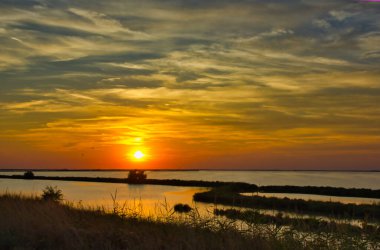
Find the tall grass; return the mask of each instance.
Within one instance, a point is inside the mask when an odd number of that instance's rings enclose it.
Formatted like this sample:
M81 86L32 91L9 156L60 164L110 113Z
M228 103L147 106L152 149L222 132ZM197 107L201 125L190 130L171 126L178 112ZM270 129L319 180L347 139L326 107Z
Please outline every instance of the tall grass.
M343 231L335 232L300 232L289 227L281 225L249 222L210 215L206 216L201 215L195 207L188 213L175 213L173 208L165 202L157 207L157 213L148 216L144 215L142 205L137 203L132 206L127 202L119 202L116 191L112 196L113 200L113 208L108 210L103 207L89 208L80 204L45 201L37 197L6 194L0 196L0 249L261 249L290 249L294 250L301 249L380 249L379 243L376 237L364 241L347 234Z
M246 249L251 248L252 240L233 230L214 230L202 225L197 226L188 219L180 220L170 216L161 218L145 217L136 210L118 204L113 213L109 213L101 208L85 209L79 209L73 205L41 200L37 197L29 197L7 194L0 196L0 249L224 249ZM252 249L272 249L263 243L257 242Z

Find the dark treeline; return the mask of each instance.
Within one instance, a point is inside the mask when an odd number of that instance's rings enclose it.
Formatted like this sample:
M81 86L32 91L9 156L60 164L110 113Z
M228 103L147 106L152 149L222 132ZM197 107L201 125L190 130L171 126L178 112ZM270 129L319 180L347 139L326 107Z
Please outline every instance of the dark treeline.
M297 193L308 194L325 195L332 196L355 197L378 198L380 198L380 190L376 190L360 188L361 189L355 188L348 188L328 187L306 186L286 186L260 186L259 189L260 192L269 193Z
M345 218L369 220L373 220L380 221L380 204L372 204L374 205L362 204L358 205L354 204L345 204L338 202L329 202L309 200L282 198L254 196L244 196L234 192L229 192L225 190L214 189L210 191L194 194L194 201L242 207L250 208L271 209L290 212L309 214L323 215L338 218Z
M218 216L224 216L230 219L235 220L240 220L245 221L249 223L262 224L273 224L279 226L289 226L296 230L300 231L311 232L340 232L344 231L349 233L358 235L364 233L377 236L377 240L380 240L380 225L365 225L362 227L345 223L337 223L333 221L329 221L313 218L292 218L288 216L284 216L281 212L276 215L269 215L260 213L256 211L252 210L241 211L236 209L214 209L214 214Z

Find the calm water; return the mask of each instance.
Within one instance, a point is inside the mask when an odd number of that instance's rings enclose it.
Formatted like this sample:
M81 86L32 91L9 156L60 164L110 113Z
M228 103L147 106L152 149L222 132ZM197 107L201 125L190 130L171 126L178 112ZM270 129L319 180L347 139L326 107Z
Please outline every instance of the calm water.
M226 181L245 182L260 185L293 185L304 186L308 185L315 186L327 186L351 188L363 188L380 189L380 172L337 172L315 171L147 171L148 178L157 179L170 179L193 180L218 181ZM64 172L44 171L34 173L37 175L50 176L68 176L103 177L126 178L128 173L125 171L68 171ZM21 174L24 172L4 172L0 171L0 174Z
M193 204L192 198L193 194L205 189L199 188L150 185L134 185L103 183L73 182L42 180L22 180L0 179L0 192L6 192L40 195L43 188L48 185L56 186L63 191L66 200L74 202L80 202L84 205L97 206L112 207L112 202L111 195L117 191L117 200L121 203L127 202L128 206L133 207L142 207L143 213L157 213L157 209L164 209L164 202L170 207L177 203ZM218 181L231 181L246 182L261 185L303 185L365 188L380 189L380 172L329 172L273 171L148 171L148 178L161 179L172 179ZM44 171L42 172L35 172L36 175L49 176L72 176L105 177L126 178L128 172L124 171L72 171L62 172ZM292 194L264 194L270 196L332 201L338 201L346 203L367 203L380 202L380 200L372 199L344 197L335 197L314 195ZM212 205L200 204L198 202L197 207L202 211L212 211ZM21 174L24 172L0 172L0 174Z
M369 198L353 197L346 197L328 196L322 195L304 194L282 193L242 193L242 195L251 196L253 195L257 195L265 197L271 197L284 198L286 197L290 199L296 199L313 200L322 201L335 202L339 202L349 204L347 203L362 204L369 204L380 203L380 199Z
M113 206L113 201L111 196L116 194L117 200L122 206L127 201L127 206L133 209L142 209L145 214L156 214L158 209L172 208L176 203L184 203L194 205L192 200L193 194L207 189L203 188L179 187L155 185L135 185L104 183L78 182L61 181L39 180L22 180L0 179L0 193L8 192L11 193L40 196L42 193L42 189L49 185L58 187L63 192L65 201L73 202L76 204L80 203L85 206L98 207L103 207L110 210ZM202 206L202 209L208 209L208 206Z

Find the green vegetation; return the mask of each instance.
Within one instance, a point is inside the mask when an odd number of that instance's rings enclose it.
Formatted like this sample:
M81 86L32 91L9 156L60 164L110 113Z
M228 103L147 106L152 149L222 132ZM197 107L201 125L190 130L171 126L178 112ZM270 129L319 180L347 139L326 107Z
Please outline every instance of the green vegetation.
M219 204L249 208L272 209L282 211L308 214L323 215L338 218L349 218L367 220L380 221L380 204L369 205L365 204L358 205L354 204L345 204L338 202L329 202L310 200L295 199L270 197L254 196L244 196L237 193L226 188L220 188L209 191L195 194L194 196L194 200L200 202Z
M379 242L375 238L354 236L348 231L315 233L315 232L300 233L290 228L277 225L253 223L247 223L243 225L235 220L217 219L220 217L200 218L195 210L183 216L177 217L172 213L158 217L144 217L125 208L114 209L110 214L103 209L85 209L81 206L57 202L45 201L37 197L24 197L6 194L0 196L0 249L157 249L251 249L255 250L288 249L296 250L307 249L379 249Z

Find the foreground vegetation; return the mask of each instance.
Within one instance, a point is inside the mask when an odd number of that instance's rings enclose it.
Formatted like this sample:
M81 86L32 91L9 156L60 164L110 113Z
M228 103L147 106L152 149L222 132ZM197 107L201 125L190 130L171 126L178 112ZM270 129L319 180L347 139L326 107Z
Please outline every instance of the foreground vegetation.
M103 208L85 208L79 204L63 203L63 193L56 187L46 187L40 197L25 197L8 194L0 195L0 249L150 249L300 249L380 249L380 204L362 205L295 199L241 195L242 192L279 192L300 193L334 195L354 194L351 196L378 196L378 190L356 189L347 189L327 187L266 186L259 187L253 184L230 182L219 182L147 179L145 172L136 170L129 173L128 178L57 177L35 176L33 172L27 171L24 175L0 176L0 178L99 182L185 186L210 187L210 191L194 194L194 201L248 208L244 210L238 209L216 209L207 217L201 217L196 208L185 204L176 204L173 208L165 207L162 213L147 217L139 210L119 205L115 195L111 197L114 201L113 209L107 211ZM342 223L333 219L297 218L286 216L281 213L276 215L262 214L257 208L305 214L322 215L342 219L361 219L361 224Z
M118 204L115 197L113 210L109 211L99 208L88 209L78 205L60 202L62 195L57 188L46 187L41 197L26 197L17 195L5 194L0 196L0 249L258 249L262 250L279 249L379 249L380 245L378 239L367 231L360 232L342 227L337 230L305 230L301 232L292 227L286 226L271 222L241 221L236 218L227 219L216 216L202 218L195 208L176 214L173 209L168 209L167 212L153 217L145 217L139 212ZM187 207L181 203L182 208Z
M169 218L154 219L144 218L137 214L123 214L119 209L115 209L114 213L109 214L101 209L83 210L68 204L64 205L53 200L47 201L37 198L15 196L7 194L0 196L0 249L224 249L275 249L274 245L261 238L256 238L254 243L252 238L246 237L234 230L227 228L216 230L200 223L183 220L174 221Z

